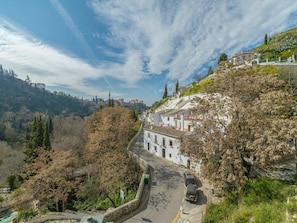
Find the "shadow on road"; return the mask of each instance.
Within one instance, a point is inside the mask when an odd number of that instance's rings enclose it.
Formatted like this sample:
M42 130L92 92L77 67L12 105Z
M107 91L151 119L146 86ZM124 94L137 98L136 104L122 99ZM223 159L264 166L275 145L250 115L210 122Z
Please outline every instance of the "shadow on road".
M199 197L197 204L200 205L207 204L207 197L202 190L198 190L198 195L199 193L198 197Z

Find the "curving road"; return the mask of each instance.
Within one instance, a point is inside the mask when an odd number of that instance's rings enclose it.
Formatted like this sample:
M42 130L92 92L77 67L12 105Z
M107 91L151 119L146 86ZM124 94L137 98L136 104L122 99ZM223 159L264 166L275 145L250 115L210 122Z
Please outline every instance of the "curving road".
M134 146L132 150L135 154L139 155L142 159L146 160L152 168L151 181L151 186L150 195L148 200L144 207L138 213L126 220L120 222L130 223L143 222L166 223L170 223L174 220L178 213L182 204L184 193L185 188L182 173L183 169L174 164L171 163L162 158L155 156L143 149L142 143L143 131L138 142Z

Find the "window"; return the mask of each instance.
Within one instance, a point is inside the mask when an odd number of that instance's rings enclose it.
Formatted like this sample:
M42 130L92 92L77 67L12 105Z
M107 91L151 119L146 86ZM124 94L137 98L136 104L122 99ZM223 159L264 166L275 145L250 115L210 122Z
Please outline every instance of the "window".
M148 138L150 138L150 133L148 133Z
M154 150L155 148L155 152L157 152L157 147L155 145Z
M170 152L169 156L171 159L172 156Z
M167 118L168 122L170 119L168 116Z
M155 143L157 143L157 135L155 135Z
M165 138L162 138L162 145L165 146Z
M173 146L173 141L171 140L169 140L169 146L173 147L171 146Z

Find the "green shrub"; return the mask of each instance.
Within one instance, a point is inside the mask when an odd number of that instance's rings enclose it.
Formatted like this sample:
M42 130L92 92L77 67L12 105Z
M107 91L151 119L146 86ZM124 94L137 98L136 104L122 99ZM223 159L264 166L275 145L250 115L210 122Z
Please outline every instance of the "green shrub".
M242 202L248 205L253 205L266 202L270 202L273 200L283 201L287 198L281 193L281 189L285 186L282 182L275 180L270 180L262 178L261 179L257 179L249 180L244 186L242 190L242 196L243 194Z
M230 219L230 223L249 223L252 217L252 213L250 208L241 208L237 210L234 214L231 220Z
M254 208L253 213L253 222L256 223L267 223L265 222L274 223L279 223L284 221L285 217L285 212L284 208L280 205L269 203L265 203L267 204L260 204Z
M31 219L37 215L38 213L37 211L32 208L28 209L21 211L20 216L21 219L25 221L27 221Z
M287 209L291 215L297 214L297 200L294 198L290 198L288 203L287 205Z
M0 203L4 201L4 197L2 196L0 196Z
M203 220L203 223L220 223L229 218L229 217L235 208L236 207L228 202L224 201L219 204L210 204L210 205L205 216Z
M269 65L265 66L261 66L260 69L262 71L266 74L268 75L271 74L275 74L279 72L279 68L278 68L274 66Z

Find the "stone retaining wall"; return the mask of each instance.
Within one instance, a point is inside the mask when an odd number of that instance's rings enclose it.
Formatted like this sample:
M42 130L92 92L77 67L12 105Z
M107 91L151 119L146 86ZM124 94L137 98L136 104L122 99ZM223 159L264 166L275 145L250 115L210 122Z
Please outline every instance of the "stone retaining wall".
M119 218L128 214L134 211L140 206L145 186L144 179L144 174L149 173L150 168L146 161L140 158L135 154L131 151L132 146L135 145L136 142L143 128L143 125L141 125L140 129L138 132L129 143L127 147L128 152L129 150L129 155L135 157L137 160L139 165L143 170L144 172L141 179L135 199L120 206L116 208L109 212L104 213L104 215L106 219L106 221L111 221L119 219Z

